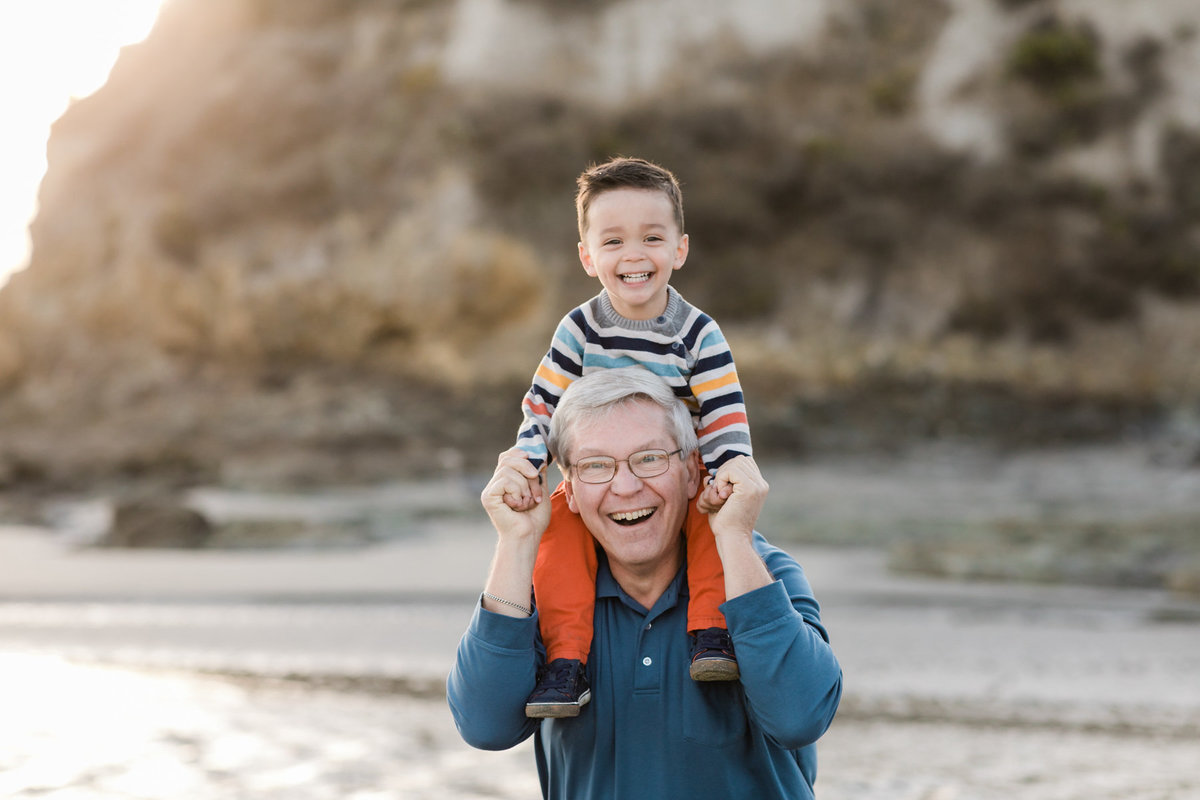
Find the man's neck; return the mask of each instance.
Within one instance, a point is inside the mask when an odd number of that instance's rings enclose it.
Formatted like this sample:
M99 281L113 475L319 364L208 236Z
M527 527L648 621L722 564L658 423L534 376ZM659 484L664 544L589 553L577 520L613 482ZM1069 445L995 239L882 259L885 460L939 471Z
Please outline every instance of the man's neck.
M609 568L615 581L630 597L648 610L652 608L673 581L684 559L684 542L681 536L679 549L671 557L652 565L626 565L609 558Z

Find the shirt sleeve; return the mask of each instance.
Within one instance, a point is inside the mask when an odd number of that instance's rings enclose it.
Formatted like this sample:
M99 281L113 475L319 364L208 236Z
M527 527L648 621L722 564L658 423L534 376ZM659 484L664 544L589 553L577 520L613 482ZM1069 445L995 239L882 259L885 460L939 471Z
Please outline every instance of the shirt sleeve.
M517 446L524 451L535 466L540 468L549 464L547 444L550 422L554 410L566 388L582 375L584 335L576 318L578 312L574 312L559 323L549 349L536 370L532 383L521 404L523 418L518 433Z
M761 534L755 534L755 545L776 581L766 586L727 601L722 606L735 645L748 714L771 740L785 749L796 749L815 742L827 729L837 709L842 691L842 672L830 646L827 632L820 621L819 606L800 565L786 553L768 544Z
M707 468L712 474L724 463L739 455L753 456L745 404L732 353L724 336L716 322L710 319L696 340L695 363L689 381L690 389L699 406L698 435L700 453Z
M458 647L455 663L447 680L447 698L455 724L464 741L476 748L491 750L508 749L520 743L534 732L538 721L525 716L525 702L535 685L538 660L537 639L537 616L516 618L487 611L477 602L472 619Z

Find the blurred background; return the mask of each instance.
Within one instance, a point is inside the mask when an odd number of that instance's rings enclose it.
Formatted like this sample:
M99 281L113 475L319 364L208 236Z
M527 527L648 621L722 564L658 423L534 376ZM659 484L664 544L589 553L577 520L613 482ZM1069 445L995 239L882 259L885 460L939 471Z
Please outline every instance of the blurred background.
M1107 674L1090 695L1041 697L1018 727L1129 733L1134 706L1075 719L1124 685L1106 656L1065 666L1031 646L1028 661L988 668L978 615L1004 607L1103 634L1150 625L1164 638L1133 644L1137 714L1154 705L1138 741L1160 755L1200 729L1195 682L1200 594L1200 14L1193 0L746 0L608 0L592 3L540 0L173 0L77 5L62 1L3 12L9 114L0 306L0 653L246 674L387 678L380 693L439 721L436 681L485 570L490 544L475 497L497 453L513 442L522 394L560 316L599 290L575 258L574 178L587 164L620 154L652 158L682 179L691 254L672 284L722 324L739 364L757 454L774 489L762 529L838 579L809 571L834 620L839 601L860 684L848 691L847 724L877 752L834 764L833 796L935 798L1008 796L1029 774L964 776L955 764L906 778L896 725L945 725L922 735L963 743L963 725L999 727L1030 699L995 689L1048 668L1064 691L1081 675ZM495 767L438 733L395 749L451 753L421 788L361 790L361 797L524 796L531 767L524 756L494 784L448 783L446 776ZM892 663L871 623L901 596L923 611L907 623L945 634L929 648L961 648L934 686L903 683L929 665ZM84 767L45 766L78 777L39 784L16 755L9 794L61 797L208 796L209 783L171 792L153 777L105 788ZM1185 777L1054 784L1050 765L1041 797L1198 797ZM245 612L243 635L197 644L233 607ZM288 774L236 796L299 796ZM373 635L330 646L366 608ZM291 623L311 633L266 646L262 637ZM1079 746L1111 768L1110 752L1092 738ZM360 797L327 773L329 796ZM406 637L411 625L427 633L425 649Z

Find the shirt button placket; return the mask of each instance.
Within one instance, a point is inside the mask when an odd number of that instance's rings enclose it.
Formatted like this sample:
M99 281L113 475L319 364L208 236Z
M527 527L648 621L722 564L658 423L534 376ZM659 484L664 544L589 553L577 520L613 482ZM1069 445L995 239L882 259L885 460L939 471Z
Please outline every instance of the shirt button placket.
M643 692L656 692L661 690L661 684L660 665L655 661L661 661L660 655L661 639L660 631L649 621L645 621L638 636L637 649L633 652L641 664L635 668L634 679L634 689Z

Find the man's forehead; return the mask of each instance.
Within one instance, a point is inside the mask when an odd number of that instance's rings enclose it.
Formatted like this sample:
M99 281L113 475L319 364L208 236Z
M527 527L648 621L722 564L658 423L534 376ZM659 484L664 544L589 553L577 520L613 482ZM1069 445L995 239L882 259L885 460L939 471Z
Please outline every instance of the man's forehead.
M650 400L632 400L609 409L604 413L580 421L574 436L575 457L591 455L613 455L619 457L646 449L664 449L671 450L677 447L670 429L665 411ZM613 449L621 449L628 452L618 453Z

